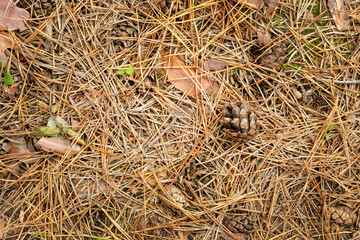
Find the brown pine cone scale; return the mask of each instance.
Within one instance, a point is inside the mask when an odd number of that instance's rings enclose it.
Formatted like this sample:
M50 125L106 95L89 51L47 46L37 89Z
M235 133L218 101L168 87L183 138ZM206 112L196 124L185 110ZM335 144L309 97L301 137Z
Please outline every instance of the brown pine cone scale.
M246 233L254 229L255 223L255 221L246 216L239 215L237 216L229 217L225 217L224 220L224 226L233 233Z
M339 205L340 206L333 207L329 207L330 217L335 223L346 226L350 226L354 224L356 221L357 217L356 213L352 209L347 206Z
M226 130L227 134L241 142L244 142L252 139L256 136L257 132L257 117L253 112L251 108L247 107L245 103L239 102L240 103L235 103L225 104L226 110L223 111L224 118L221 120Z
M282 43L280 43L276 45L271 47L271 48L266 50L266 53L262 56L260 60L260 64L266 67L276 69L274 70L279 71L283 65L285 61L286 53L287 49L286 44Z

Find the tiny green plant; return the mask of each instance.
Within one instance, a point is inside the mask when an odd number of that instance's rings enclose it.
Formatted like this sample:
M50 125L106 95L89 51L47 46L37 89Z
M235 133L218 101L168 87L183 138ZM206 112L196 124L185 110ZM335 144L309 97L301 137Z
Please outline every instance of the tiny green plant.
M328 140L330 137L329 133L334 127L335 126L333 122L328 126L328 127L327 131L325 135L326 140Z
M356 97L359 97L360 95L360 93L358 93L357 92Z
M125 69L120 69L115 73L118 75L122 75L126 73L126 74L131 75L134 73L134 70L132 66L130 65Z
M0 62L1 76L3 76L3 82L8 85L10 86L15 83L14 82L13 76L5 72L5 69L7 69L7 64L4 69L2 65L2 64L1 60Z

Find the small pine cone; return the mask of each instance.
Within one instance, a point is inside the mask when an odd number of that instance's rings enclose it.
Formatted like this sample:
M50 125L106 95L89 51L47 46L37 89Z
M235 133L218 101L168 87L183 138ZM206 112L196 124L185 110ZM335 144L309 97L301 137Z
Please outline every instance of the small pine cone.
M135 43L134 39L136 39L138 35L137 30L133 27L129 25L125 25L124 23L119 23L115 25L114 24L113 30L114 28L113 37L117 38L114 41L115 44L120 44L126 48L127 48L134 44Z
M238 216L225 217L224 220L224 226L233 233L246 233L254 229L255 221L246 216L240 215L236 215Z
M172 184L168 190L167 189L168 193L169 194L173 201L175 201L179 206L184 207L186 204L187 203L185 195L175 186L173 185Z
M276 45L267 50L265 54L261 57L260 62L260 64L266 67L276 69L274 70L279 71L284 63L285 62L286 52L287 51L286 44L282 43L280 43Z
M172 10L172 13L176 13L176 12L184 10L184 5L183 0L161 0L159 3L160 6L163 12L166 13L171 9ZM171 7L172 3L173 4L172 9Z
M45 16L49 16L56 8L56 0L44 0L40 1L37 1L34 6L34 12L36 13L36 17Z
M241 102L237 103L225 104L226 110L222 111L224 116L222 123L224 124L225 130L230 136L240 141L240 142L244 142L252 139L256 136L257 132L257 117L250 108L248 108L244 103Z
M357 215L350 207L342 205L339 205L335 207L329 207L330 217L335 223L346 226L350 226L354 224L356 222L357 216Z

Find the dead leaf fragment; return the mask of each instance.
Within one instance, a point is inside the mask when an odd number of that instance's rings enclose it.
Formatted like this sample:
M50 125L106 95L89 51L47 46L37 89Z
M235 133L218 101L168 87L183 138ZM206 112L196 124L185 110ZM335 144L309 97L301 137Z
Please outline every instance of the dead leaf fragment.
M0 32L0 59L2 62L4 67L4 64L7 60L7 58L4 52L7 48L11 48L12 46L12 41L10 39L10 34L5 32Z
M245 4L256 9L261 9L263 7L264 1L262 0L240 0L240 2Z
M182 91L186 94L194 97L202 91L210 90L212 84L204 78L196 74L196 73L193 69L186 67L185 63L181 59L176 56L170 56L164 58L165 62L164 66L169 80L176 88Z
M67 157L68 158L70 158L80 152L80 146L76 144L72 146L69 142L64 140L53 138L42 137L35 145L41 147L44 151L49 152L53 152L61 154L64 154L68 152Z
M31 142L27 142L23 137L18 137L16 138L15 138L9 143L11 147L9 152L7 153L16 155L18 159L21 157L22 162L29 164L35 163L40 157L30 157L32 152L35 152L35 150L34 150ZM17 172L19 169L19 165L17 164L15 164ZM29 148L30 146L31 150Z
M46 25L43 32L46 34L51 37L53 32L53 22L51 19Z
M15 6L12 0L3 0L5 1L0 1L0 27L6 30L11 31L18 29L22 30L25 28L25 24L23 20L30 17L30 16L29 12L24 9Z
M4 235L5 231L4 227L5 229L5 218L0 218L0 239L2 239Z
M206 71L211 70L217 70L222 69L228 66L229 66L229 64L221 61L210 59L209 60L205 62L205 67L204 67Z
M273 0L265 0L265 2L268 6L268 9L266 14L265 17L269 17L271 13L273 13L276 7L277 3L277 1Z
M271 34L267 31L263 29L258 29L257 31L258 43L260 46L264 46L271 42Z
M332 15L336 26L338 30L342 30L348 28L349 24L349 19L347 10L343 0L328 0L328 4L329 10L331 14Z
M236 238L233 237L228 234L224 233L223 232L222 237L226 240L247 240L247 236L243 234L239 233L233 233L233 234Z
M92 183L94 182L90 179L82 179L78 181L76 181L74 182L75 186L74 186L77 193L80 198L92 197L93 196L102 193L106 192L109 188L109 184L103 179L98 180L96 183Z

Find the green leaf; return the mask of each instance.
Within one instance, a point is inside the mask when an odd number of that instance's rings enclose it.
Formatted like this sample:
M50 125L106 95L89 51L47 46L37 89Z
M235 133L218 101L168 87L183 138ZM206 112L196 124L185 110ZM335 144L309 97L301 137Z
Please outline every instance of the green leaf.
M360 95L360 93L358 93L357 92L356 97L359 97Z
M101 204L97 203L96 206L101 208L102 207Z
M325 136L326 139L328 140L330 137L328 133L326 133Z
M14 84L13 76L7 73L5 73L4 76L3 80L5 84L10 85Z
M85 145L86 144L84 140L80 138L80 136L76 132L69 128L66 132L66 133L70 138L74 138L76 142L82 145Z
M40 127L36 132L36 134L44 136L52 137L56 137L60 134L61 130L59 128L55 127Z
M116 75L123 75L125 72L125 70L123 69L119 69L116 73Z
M331 131L334 127L335 126L333 122L332 121L331 125L328 126L327 132Z
M128 68L128 69L125 70L125 71L128 75L132 75L134 72L134 70L132 66L130 64Z
M56 114L55 113L57 112L59 104L58 106L58 102L57 104L52 105L50 109L52 113Z

